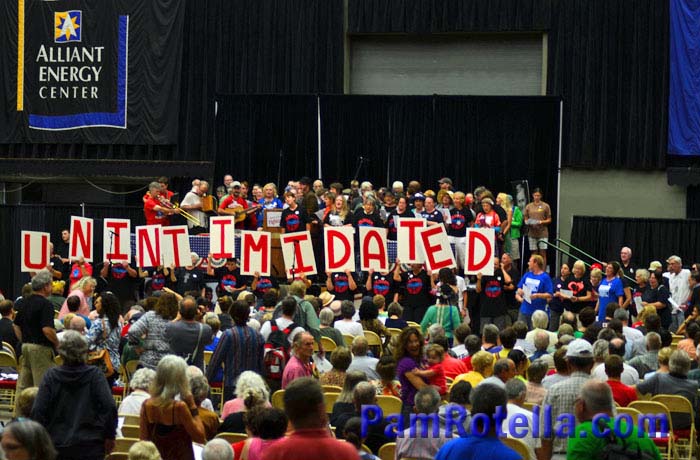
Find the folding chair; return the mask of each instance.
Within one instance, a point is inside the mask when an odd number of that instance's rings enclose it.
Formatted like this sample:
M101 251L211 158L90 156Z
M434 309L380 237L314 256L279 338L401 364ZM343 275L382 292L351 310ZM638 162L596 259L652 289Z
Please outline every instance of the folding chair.
M273 393L271 399L271 403L273 407L279 409L284 410L284 394L285 390L281 389L282 390L278 390Z
M651 401L657 401L665 405L671 414L676 413L690 414L691 424L690 429L676 429L673 431L674 435L674 445L675 449L674 454L674 458L682 458L690 460L697 447L696 434L696 429L694 421L694 409L690 401L685 397L678 395L659 394L653 397Z
M502 437L498 439L500 439L504 444L517 452L524 459L529 459L530 455L527 446L524 442L519 439L508 437Z
M215 438L221 438L227 441L228 443L233 444L238 442L247 440L249 436L245 433L241 433L223 432L225 433L220 433L215 436Z
M658 447L661 452L662 458L671 459L674 451L674 437L673 426L670 412L666 406L658 401L643 400L638 400L629 404L628 407L638 410L641 414L639 417L639 422L642 422L642 418L645 418L644 422L646 426L643 427L644 430ZM649 420L645 415L651 415L656 416L661 415L665 415L668 425L668 432L659 432L660 426L657 421L656 427L648 426ZM638 429L641 427L638 424Z
M397 414L401 413L402 403L401 399L391 395L377 395L377 404L382 410L385 417L390 414Z
M364 335L367 340L369 346L374 350L379 349L379 354L378 358L382 356L383 350L382 351L383 345L381 339L378 334L371 331L364 331Z
M390 442L392 443L387 443L381 446L378 452L378 457L382 460L394 460L396 448L396 442Z
M328 352L332 352L333 351L337 348L337 345L334 340L328 337L322 336L321 339L321 343L323 346L324 351Z
M324 398L326 409L327 414L332 414L333 410L333 407L340 394L341 393L324 393Z

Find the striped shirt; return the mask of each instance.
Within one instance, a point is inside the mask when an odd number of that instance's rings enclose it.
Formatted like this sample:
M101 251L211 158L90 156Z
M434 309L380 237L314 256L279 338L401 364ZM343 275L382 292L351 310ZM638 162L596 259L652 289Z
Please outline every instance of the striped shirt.
M236 380L243 371L251 370L263 376L264 339L259 332L248 326L235 325L230 329L226 330L221 337L207 369L207 377L211 382L222 363L224 364L224 382L226 387L233 387Z

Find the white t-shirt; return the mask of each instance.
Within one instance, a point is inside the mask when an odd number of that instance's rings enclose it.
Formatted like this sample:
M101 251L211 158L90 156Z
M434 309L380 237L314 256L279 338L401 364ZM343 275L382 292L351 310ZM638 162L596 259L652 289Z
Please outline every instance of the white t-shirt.
M339 330L343 334L347 334L355 336L359 336L364 335L364 331L361 324L353 321L338 320L334 323L334 327Z
M181 202L180 205L188 206L197 204L201 202L200 196L190 190L185 196ZM199 209L195 209L191 210L186 211L199 220L201 226L207 228L208 226L208 216L203 212ZM187 222L189 228L195 227L195 224L189 220Z
M677 274L673 274L669 272L663 274L669 278L669 285L670 295L677 305L685 305L690 295L689 279L690 275L690 271L687 269L683 269Z

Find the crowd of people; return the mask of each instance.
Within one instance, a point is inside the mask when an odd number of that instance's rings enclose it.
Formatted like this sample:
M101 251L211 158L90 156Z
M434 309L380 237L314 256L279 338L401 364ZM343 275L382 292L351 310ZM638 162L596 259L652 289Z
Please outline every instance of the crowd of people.
M530 435L523 438L530 459L597 458L607 443L581 433L590 432L595 414L615 415L615 405L626 406L643 395L669 394L685 396L698 414L697 388L700 377L700 272L695 264L688 271L677 256L668 257L666 271L658 261L636 268L630 248L621 248L620 260L589 266L581 261L562 265L554 278L546 273L546 228L552 217L538 190L520 217L509 196L478 189L473 197L450 189L451 179L442 178L438 194L420 193L420 184L374 192L362 183L356 197L334 184L322 194L305 179L285 190L286 213L302 213L286 220L305 227L311 214L326 225L387 225L391 236L392 215L423 216L434 225L446 224L450 238L463 238L463 233L449 233L451 226L488 226L498 228L501 256L493 259L494 273L465 279L449 268L428 274L420 263L405 267L398 263L388 273L326 273L323 285L302 278L283 283L270 278L241 276L235 258L204 269L199 255L193 254L191 267L143 269L106 262L96 273L86 261L63 261L60 244L54 265L34 274L20 297L0 302L0 334L19 358L16 419L6 427L1 444L7 453L23 449L35 458L102 458L114 448L120 414L139 416L141 442L133 448L143 458L192 459L197 445L205 445L202 459L349 458L374 459L383 445L396 442L396 458L521 458L498 438L511 435L512 417L526 418ZM376 404L380 394L401 399L401 419L392 431L389 419L381 419L366 432L360 429L364 406ZM534 435L532 405L551 407L553 420L568 413L575 417L570 436ZM117 408L110 388L121 385L127 363L137 361L138 369L129 376L130 393ZM529 226L527 270L521 275L516 263L522 226ZM460 421L466 432L450 437L447 421L451 406L460 406L467 415ZM434 427L426 436L411 436L411 414L426 414ZM627 445L660 459L657 447L643 433ZM326 410L323 384L341 388L331 412ZM231 445L214 436L225 431L247 433L247 440ZM673 429L687 429L692 421L688 414L673 414ZM230 180L231 199L220 203L240 202L243 183ZM261 200L277 197L273 183L260 188ZM283 409L271 403L276 390L283 390ZM135 281L150 278L142 294L133 288ZM252 211L243 218L256 228L260 218ZM213 385L223 387L221 399L210 392ZM207 291L204 281L214 279L218 288Z

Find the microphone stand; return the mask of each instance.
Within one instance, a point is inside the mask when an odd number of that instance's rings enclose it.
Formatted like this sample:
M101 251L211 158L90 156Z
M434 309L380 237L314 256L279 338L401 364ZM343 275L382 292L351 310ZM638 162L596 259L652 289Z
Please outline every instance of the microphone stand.
M368 162L370 161L361 156L359 158L358 156L359 162L359 163L354 175L353 180L357 180L357 178L364 163L364 162Z
M298 244L299 246L299 241L297 240L293 240L294 248L292 262L290 273L292 276L292 281L294 281L294 277L296 270L296 251Z

